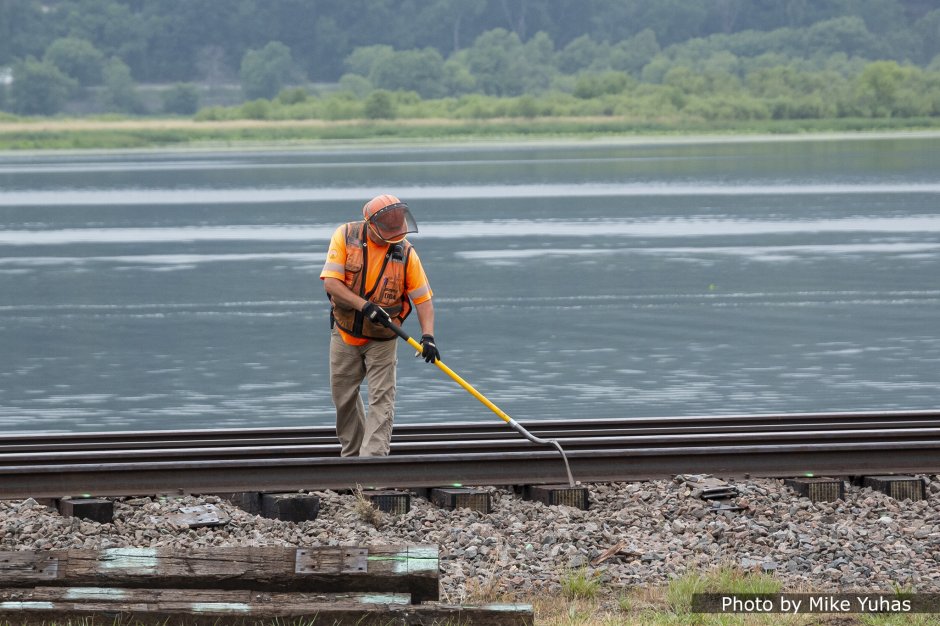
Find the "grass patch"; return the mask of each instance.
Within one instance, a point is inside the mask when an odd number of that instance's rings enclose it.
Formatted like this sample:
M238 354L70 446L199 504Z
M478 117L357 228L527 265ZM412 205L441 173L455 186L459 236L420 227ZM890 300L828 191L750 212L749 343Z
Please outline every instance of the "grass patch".
M531 119L509 118L478 120L438 119L407 119L388 121L346 120L339 121L303 120L295 122L252 120L236 120L197 122L191 120L142 118L118 120L62 119L31 120L0 124L0 150L33 150L132 149L170 147L233 147L275 143L287 144L331 141L442 140L559 138L580 139L647 136L738 134L767 134L788 135L812 133L840 132L940 130L940 118L880 119L843 118L827 120L767 120L734 122L612 117L543 117Z
M687 613L691 608L693 594L716 592L731 594L768 594L781 592L781 583L771 575L747 572L735 567L723 566L712 572L706 574L694 573L683 576L671 582L666 592L666 598L669 608L676 613Z
M577 570L568 572L562 576L561 583L562 590L564 597L569 600L578 599L592 599L598 596L601 586L599 579L596 574L589 573L585 566Z
M612 589L600 583L600 579L584 570L569 572L562 577L562 594L544 594L532 600L538 624L548 626L602 626L625 625L662 626L766 626L780 624L787 626L899 626L903 625L926 626L940 626L940 616L924 614L883 616L812 614L785 615L781 614L704 614L691 612L692 596L697 593L752 594L783 593L782 583L772 575L743 570L737 567L725 566L708 572L687 574L661 587L625 589ZM583 589L590 589L585 594L574 592Z
M375 507L371 500L365 496L361 486L357 484L353 492L355 498L354 511L361 520L377 528L381 528L385 522L385 515L382 511Z

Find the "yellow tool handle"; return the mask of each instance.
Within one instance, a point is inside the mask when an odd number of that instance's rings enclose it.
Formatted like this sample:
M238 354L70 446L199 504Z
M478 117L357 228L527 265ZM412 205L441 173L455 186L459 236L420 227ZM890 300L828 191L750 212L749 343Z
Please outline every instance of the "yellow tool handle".
M433 363L467 391L507 423L513 423L513 419L503 411L447 366L440 360L440 359L436 359ZM420 354L423 350L422 345L409 336L406 340L410 346L414 348Z
M531 442L541 445L550 445L557 449L562 457L570 486L575 487L575 483L566 454L557 440L550 440L538 438L530 433L520 424L511 418L472 386L440 361L439 358L433 362L452 379L502 419L510 426ZM421 344L412 338L398 325L392 324L390 328L420 354L424 351Z

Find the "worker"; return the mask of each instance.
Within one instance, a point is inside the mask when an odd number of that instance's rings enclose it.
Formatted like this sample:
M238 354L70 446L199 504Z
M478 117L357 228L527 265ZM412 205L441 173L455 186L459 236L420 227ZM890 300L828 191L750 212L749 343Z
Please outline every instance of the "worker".
M330 380L332 397L337 412L336 431L342 447L341 456L385 456L389 453L396 393L397 335L390 328L391 324L400 325L415 308L422 334L420 355L430 364L441 357L434 338L434 312L431 287L417 253L405 237L417 231L417 225L407 205L393 195L382 194L367 202L362 209L363 220L342 225L333 233L320 279L331 302ZM368 383L368 413L364 408L359 389L364 379Z

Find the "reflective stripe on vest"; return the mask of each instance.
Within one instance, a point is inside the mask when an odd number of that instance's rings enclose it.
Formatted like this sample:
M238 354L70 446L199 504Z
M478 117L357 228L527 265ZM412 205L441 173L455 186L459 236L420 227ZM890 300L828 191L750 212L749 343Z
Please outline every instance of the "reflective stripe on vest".
M406 283L406 266L413 246L406 241L388 246L380 273L372 285L365 285L368 265L368 251L366 222L346 223L346 244L345 283L348 288L361 297L381 307L394 319L403 322L411 312L412 305L405 291ZM371 323L360 311L333 301L333 318L340 329L355 337L381 341L394 339L398 336L390 329Z

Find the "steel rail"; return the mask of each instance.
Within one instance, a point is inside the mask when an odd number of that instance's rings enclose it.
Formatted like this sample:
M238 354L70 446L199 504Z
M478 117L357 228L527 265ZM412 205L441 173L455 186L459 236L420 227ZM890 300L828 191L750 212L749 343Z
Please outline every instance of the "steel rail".
M565 471L555 452L542 450L503 427L473 423L396 425L391 456L377 459L341 458L332 428L196 430L107 433L18 434L0 436L0 498L55 497L80 494L115 495L348 488L356 484L396 487L567 483ZM569 449L574 476L582 482L604 482L663 477L683 473L709 473L727 476L749 474L753 476L840 475L905 472L940 473L940 411L886 412L724 416L531 422L532 431L559 439Z
M814 430L652 435L569 437L557 438L567 450L599 450L643 447L650 450L680 446L691 448L761 444L781 444L793 442L874 442L899 440L910 441L940 441L940 423L931 428L870 429L846 430ZM338 457L340 448L335 439L329 443L310 445L263 445L166 448L136 448L125 450L93 450L38 452L0 452L0 465L37 465L55 463L145 462L151 460L222 459L247 458ZM430 454L468 454L476 452L511 452L532 450L532 444L520 437L509 439L458 439L393 443L392 456Z
M356 485L392 487L429 487L447 485L566 484L566 473L556 454L546 451L424 455L407 455L373 458L293 458L222 460L154 461L143 463L52 464L41 466L0 466L0 499L61 497L71 495L119 496L182 493L221 493L245 491L286 491L349 488ZM685 473L704 473L722 476L787 477L806 475L846 475L878 473L932 473L940 471L940 441L932 440L762 445L574 450L568 454L572 470L580 482L603 482L665 478Z
M571 437L730 433L820 429L828 430L929 428L940 425L940 411L906 411L901 412L821 413L817 414L745 415L604 419L553 420L521 422L527 429L541 437ZM332 426L309 427L212 429L70 433L8 433L0 436L0 452L107 450L111 449L204 447L221 446L312 445L336 443L335 431ZM466 439L515 439L518 435L500 424L471 422L456 423L396 424L393 434L392 443Z

